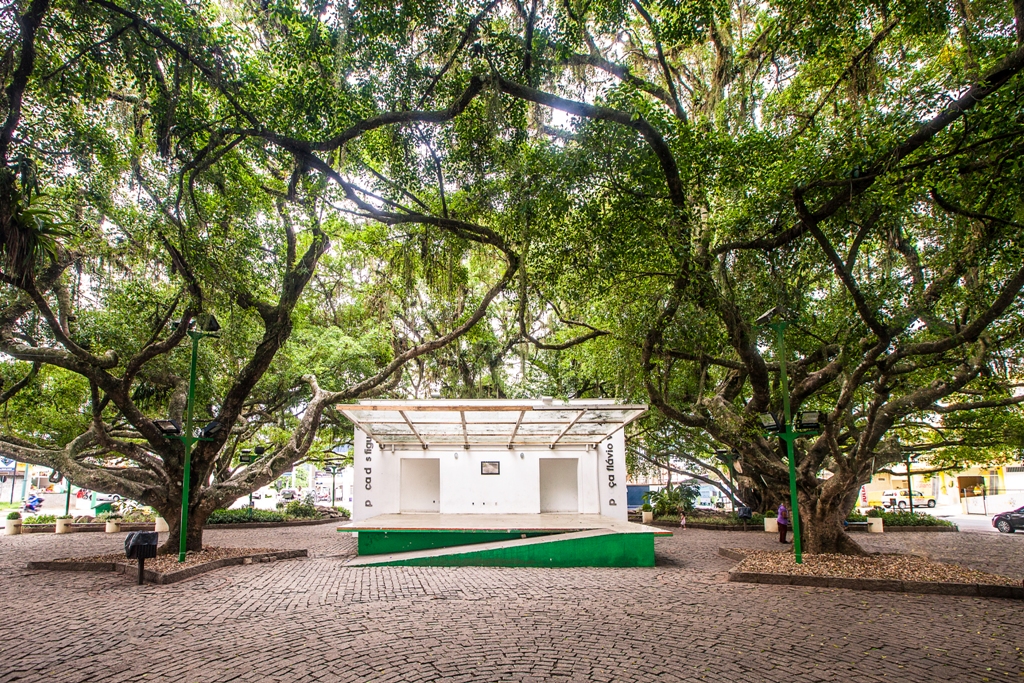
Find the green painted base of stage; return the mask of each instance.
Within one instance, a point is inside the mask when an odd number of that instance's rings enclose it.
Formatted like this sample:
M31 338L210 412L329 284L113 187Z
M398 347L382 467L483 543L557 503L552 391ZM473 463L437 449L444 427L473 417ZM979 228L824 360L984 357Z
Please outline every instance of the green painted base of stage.
M414 551L486 543L524 538L531 538L548 535L554 532L541 531L459 530L360 530L358 534L358 556L401 553Z
M653 533L557 533L536 531L406 530L368 531L362 528L359 532L359 558L353 563L362 566L491 566L514 567L652 567L655 563Z

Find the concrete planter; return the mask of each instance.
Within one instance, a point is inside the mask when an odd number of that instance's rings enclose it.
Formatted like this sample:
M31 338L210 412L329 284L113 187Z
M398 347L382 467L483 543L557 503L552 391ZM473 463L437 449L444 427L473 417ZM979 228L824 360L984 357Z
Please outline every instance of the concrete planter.
M22 528L22 519L7 519L5 527L5 535L17 535L21 534Z
M55 533L60 534L71 533L72 527L73 519L57 519L56 522Z
M883 533L883 519L879 517L879 518L871 517L867 518L868 526L868 533Z
M642 511L642 524L650 524L653 520L653 511Z
M777 518L765 517L764 522L764 531L770 533L778 533L778 523Z
M105 524L105 533L116 533L120 531L120 522L113 520L108 520Z
M159 533L165 533L169 532L169 526L164 518L160 517L156 517L155 522L155 531Z

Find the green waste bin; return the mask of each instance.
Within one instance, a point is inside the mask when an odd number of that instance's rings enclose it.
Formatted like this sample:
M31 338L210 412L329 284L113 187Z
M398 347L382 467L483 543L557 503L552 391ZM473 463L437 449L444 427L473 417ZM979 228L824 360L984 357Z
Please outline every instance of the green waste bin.
M110 513L114 511L112 502L107 502L99 503L97 500L97 494L93 491L90 502L94 517L104 513Z

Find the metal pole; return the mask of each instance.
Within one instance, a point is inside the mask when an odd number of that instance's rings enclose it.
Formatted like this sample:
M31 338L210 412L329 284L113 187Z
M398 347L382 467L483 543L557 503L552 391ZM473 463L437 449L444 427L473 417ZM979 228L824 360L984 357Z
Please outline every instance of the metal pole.
M912 485L911 464L909 453L905 453L905 462L907 470L908 495L910 502L910 513L914 515L913 489Z
M800 536L800 530L794 446L794 440L798 436L792 427L786 360L786 350L784 338L784 331L788 324L785 320L770 325L776 332L779 355L784 417L783 430L780 435L786 442L789 465L791 509L791 516L793 524L793 541L796 564L802 564L802 548Z
M336 507L335 506L336 484L336 478L337 468L332 466L332 494L331 498L332 502L332 508Z
M179 562L185 562L186 550L188 513L190 491L190 463L191 447L193 442L192 429L193 412L197 369L197 359L198 343L203 334L195 332L188 332L192 340L192 351L187 409L186 410L186 424L182 439L184 446L184 461L181 518L179 533Z
M70 500L71 490L71 483L65 477L65 480L67 483L66 502L64 515L66 516L69 515Z

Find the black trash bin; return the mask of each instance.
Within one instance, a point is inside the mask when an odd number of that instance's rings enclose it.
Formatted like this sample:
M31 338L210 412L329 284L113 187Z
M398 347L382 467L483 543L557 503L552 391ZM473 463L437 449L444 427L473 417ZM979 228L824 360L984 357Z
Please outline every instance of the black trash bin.
M739 519L743 519L748 520L752 519L752 511L750 507L744 506L739 506L736 511L737 516Z
M143 582L144 570L144 559L153 558L157 557L158 536L157 532L138 531L130 533L125 537L125 552L128 559L138 559L138 583L140 586Z

